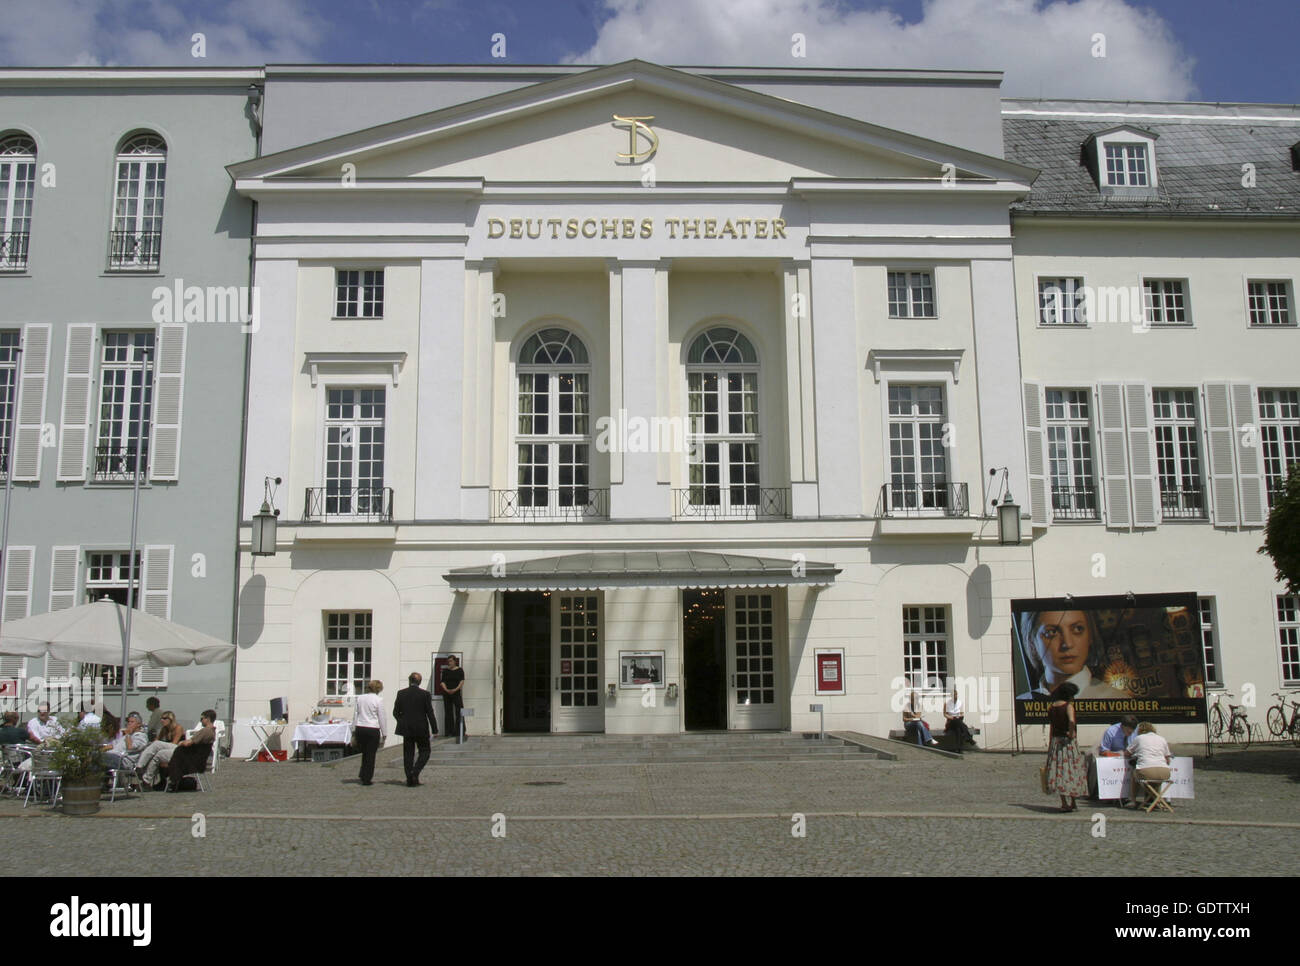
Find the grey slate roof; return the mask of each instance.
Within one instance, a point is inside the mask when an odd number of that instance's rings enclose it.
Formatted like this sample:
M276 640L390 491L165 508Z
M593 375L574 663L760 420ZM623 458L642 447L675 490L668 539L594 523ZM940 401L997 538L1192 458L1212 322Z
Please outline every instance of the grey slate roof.
M1293 169L1291 146L1300 141L1300 116L1286 121L1206 120L1162 120L1134 116L1131 125L1157 133L1155 148L1159 187L1154 199L1104 198L1083 159L1083 145L1091 136L1117 127L1116 118L1079 119L1068 117L1003 115L1005 158L1041 170L1028 197L1012 206L1014 214L1071 213L1214 217L1300 217L1300 173ZM1255 164L1255 188L1242 187L1242 164Z
M455 568L443 576L454 590L583 590L622 587L675 586L691 588L785 586L795 584L826 586L833 582L840 569L830 564L806 561L797 569L793 560L696 551L639 551L635 552L597 552L539 558L510 563L493 573L493 566Z

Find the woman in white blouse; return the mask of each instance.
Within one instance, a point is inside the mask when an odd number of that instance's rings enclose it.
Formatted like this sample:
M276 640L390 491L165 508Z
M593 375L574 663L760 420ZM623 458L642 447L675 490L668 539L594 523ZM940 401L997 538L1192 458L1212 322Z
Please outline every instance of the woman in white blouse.
M1135 771L1134 784L1134 797L1136 800L1141 780L1157 781L1170 779L1172 757L1168 742L1157 733L1155 728L1150 722L1142 722L1138 725L1136 735L1132 738L1126 750L1125 754L1133 759ZM1145 796L1147 800L1144 804L1149 804L1150 796Z
M354 736L362 757L359 777L361 785L368 786L372 784L377 750L386 739L388 726L386 714L379 696L383 688L382 682L373 679L367 686L367 692L357 698L354 719Z

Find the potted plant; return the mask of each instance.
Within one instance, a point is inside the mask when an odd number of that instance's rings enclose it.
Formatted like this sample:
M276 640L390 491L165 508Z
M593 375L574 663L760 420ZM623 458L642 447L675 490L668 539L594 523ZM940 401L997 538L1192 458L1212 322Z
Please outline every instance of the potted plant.
M62 775L63 813L70 815L89 815L99 811L102 783L105 769L102 750L103 736L98 728L82 728L73 719L63 721L65 730L62 735L52 741L53 753L50 766Z

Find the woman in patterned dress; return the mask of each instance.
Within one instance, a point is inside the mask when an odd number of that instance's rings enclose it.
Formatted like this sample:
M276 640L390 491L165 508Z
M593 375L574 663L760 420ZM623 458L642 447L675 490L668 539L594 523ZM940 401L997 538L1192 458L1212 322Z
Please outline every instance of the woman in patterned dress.
M1076 686L1067 682L1056 689L1051 695L1052 703L1049 708L1050 741L1046 765L1047 779L1046 786L1049 793L1054 791L1060 796L1062 813L1077 810L1076 797L1087 795L1087 770L1085 761L1076 743L1076 721L1073 700L1078 691Z

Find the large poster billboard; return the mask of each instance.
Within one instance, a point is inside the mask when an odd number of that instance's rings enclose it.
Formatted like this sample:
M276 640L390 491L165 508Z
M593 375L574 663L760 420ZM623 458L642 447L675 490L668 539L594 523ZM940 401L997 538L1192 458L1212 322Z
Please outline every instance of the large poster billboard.
M1155 723L1203 723L1206 719L1204 664L1196 593L1161 594L1023 599L1012 601L1015 719L1017 724L1046 724L1050 693L1067 681L1076 685L1075 711L1079 723L1112 723L1128 713Z

